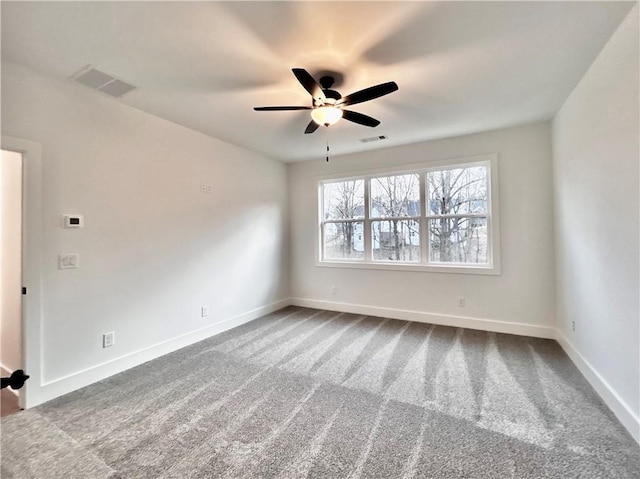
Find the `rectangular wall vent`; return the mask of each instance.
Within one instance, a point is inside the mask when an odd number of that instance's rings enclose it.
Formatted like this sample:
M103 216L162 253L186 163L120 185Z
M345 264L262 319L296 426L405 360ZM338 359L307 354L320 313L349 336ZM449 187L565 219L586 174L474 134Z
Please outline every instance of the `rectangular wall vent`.
M89 65L72 76L73 79L84 85L102 92L114 97L121 97L131 91L136 89L136 87L126 82L116 78L111 75L96 69Z
M366 143L383 140L387 139L388 138L384 135L381 135L377 136L366 138L360 140L362 143Z

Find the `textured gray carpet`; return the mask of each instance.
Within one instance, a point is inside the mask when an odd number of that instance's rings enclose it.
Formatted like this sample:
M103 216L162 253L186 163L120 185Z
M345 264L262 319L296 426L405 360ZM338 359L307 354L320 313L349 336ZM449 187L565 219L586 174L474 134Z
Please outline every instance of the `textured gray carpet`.
M334 478L640 478L640 449L554 341L483 332L301 308L289 307L226 333L181 350L35 408L2 420L2 478L288 478L309 477Z

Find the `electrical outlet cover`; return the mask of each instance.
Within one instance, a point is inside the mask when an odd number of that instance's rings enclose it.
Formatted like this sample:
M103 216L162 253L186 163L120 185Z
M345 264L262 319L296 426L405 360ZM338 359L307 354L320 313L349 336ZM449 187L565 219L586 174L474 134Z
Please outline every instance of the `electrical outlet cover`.
M113 346L115 342L115 334L114 332L111 332L103 334L103 348L107 348Z

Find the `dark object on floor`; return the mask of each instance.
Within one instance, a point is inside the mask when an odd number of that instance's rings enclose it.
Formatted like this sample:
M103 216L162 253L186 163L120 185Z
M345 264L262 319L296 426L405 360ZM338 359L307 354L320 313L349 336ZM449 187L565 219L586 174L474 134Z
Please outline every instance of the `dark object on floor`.
M11 374L10 377L5 377L1 378L1 389L11 386L12 389L16 390L22 388L27 379L29 379L29 375L24 374L24 370L18 369Z

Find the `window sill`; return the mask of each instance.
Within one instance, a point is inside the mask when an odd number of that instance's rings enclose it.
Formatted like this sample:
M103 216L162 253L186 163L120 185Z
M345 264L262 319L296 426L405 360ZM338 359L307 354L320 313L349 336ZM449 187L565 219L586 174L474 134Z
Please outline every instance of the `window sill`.
M400 263L356 262L332 260L330 261L316 261L316 266L321 267L356 269L386 270L395 271L403 271L427 273L469 274L470 275L492 275L496 276L501 274L500 268L495 265L491 266L428 265L420 264Z

